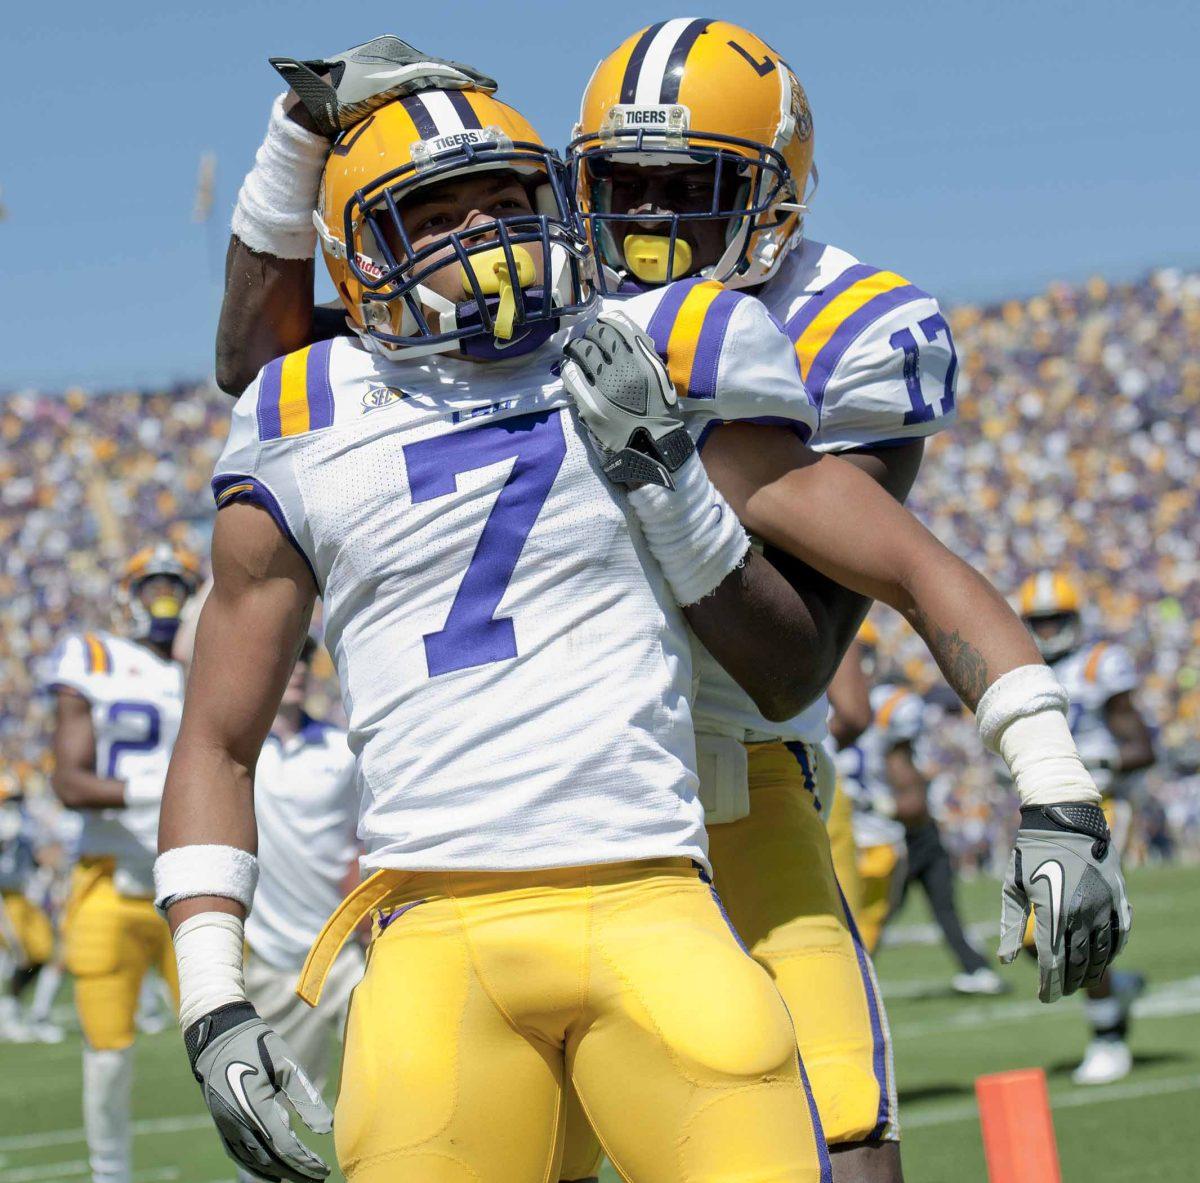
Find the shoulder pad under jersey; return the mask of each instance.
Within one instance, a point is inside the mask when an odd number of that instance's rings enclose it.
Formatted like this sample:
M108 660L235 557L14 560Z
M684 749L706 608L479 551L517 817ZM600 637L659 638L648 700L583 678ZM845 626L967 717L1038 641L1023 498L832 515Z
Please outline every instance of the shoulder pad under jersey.
M812 446L827 451L894 444L932 434L948 425L954 417L958 362L951 330L935 298L893 272L854 262L835 275L821 278L822 287L811 293L787 319L784 326L795 347L804 380L820 411L820 425Z

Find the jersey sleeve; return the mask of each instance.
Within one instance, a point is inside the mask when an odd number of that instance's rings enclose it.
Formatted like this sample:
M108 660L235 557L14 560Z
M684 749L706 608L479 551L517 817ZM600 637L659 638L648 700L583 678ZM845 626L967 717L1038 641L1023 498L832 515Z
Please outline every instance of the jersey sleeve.
M760 301L745 293L733 291L714 281L690 279L632 299L624 309L645 328L665 366L689 418L689 429L699 436L718 423L735 420L788 426L807 442L816 430L818 414L801 376L798 361L790 339Z
M954 420L958 362L951 329L936 299L894 273L861 266L849 269L845 276L808 301L785 326L796 350L802 375L820 413L820 425L812 446L821 451L838 451L864 447L895 445L939 432Z
M273 362L263 369L236 404L226 444L214 470L212 489L218 510L238 502L246 502L257 505L268 513L285 538L294 546L316 577L303 503L295 476L292 450L295 437L283 434L279 410L278 379L272 383L272 370L278 370L278 362Z
M65 637L49 655L41 671L40 684L47 694L66 687L90 699L93 694L95 677L111 669L111 655L102 639L92 634Z
M1100 693L1099 697L1106 702L1117 695L1135 690L1138 684L1138 677L1133 658L1128 649L1118 644L1105 643L1097 646L1089 665L1094 661L1094 681Z

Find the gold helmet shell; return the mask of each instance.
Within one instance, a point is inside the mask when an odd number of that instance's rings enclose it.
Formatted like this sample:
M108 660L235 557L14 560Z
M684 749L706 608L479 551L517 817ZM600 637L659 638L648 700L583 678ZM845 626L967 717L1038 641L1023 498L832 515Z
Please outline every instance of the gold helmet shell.
M653 165L714 159L714 206L718 205L721 171L735 168L744 181L732 208L717 208L691 217L720 217L729 221L724 254L705 274L734 287L752 286L768 279L800 236L805 191L813 166L813 121L806 94L794 72L773 48L747 29L725 21L684 18L659 22L636 32L598 64L586 88L569 154L578 203L600 259L619 270L628 270L615 238L621 222L635 221L630 214L604 208L604 165L623 160ZM663 232L674 247L680 214ZM677 278L678 267L668 264L667 278Z

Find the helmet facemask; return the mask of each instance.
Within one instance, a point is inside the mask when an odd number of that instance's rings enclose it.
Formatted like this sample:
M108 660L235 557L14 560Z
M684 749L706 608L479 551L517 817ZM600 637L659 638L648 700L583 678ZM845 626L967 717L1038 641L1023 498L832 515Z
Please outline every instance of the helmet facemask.
M479 360L518 356L536 349L557 330L562 319L584 311L593 301L590 255L567 196L564 167L555 154L540 144L510 142L496 129L486 129L482 136L435 154L421 156L357 191L346 205L340 241L317 219L327 251L344 252L350 271L362 287L360 333L369 346L391 357L401 351L407 356L456 351ZM427 242L409 232L404 215L407 204L428 196L434 187L488 174L513 175L526 194L530 208L441 234ZM457 276L455 299L446 295L448 269Z
M1079 648L1082 640L1082 621L1079 613L1071 610L1031 613L1023 617L1024 622L1029 630L1036 646L1044 660L1050 663L1056 662Z

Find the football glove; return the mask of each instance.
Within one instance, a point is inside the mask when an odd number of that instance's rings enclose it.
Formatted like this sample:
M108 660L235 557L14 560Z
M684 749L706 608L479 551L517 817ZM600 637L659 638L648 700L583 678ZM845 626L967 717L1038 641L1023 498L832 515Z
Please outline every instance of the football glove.
M260 1018L248 1002L223 1005L192 1024L183 1035L192 1068L227 1154L242 1168L265 1180L318 1183L329 1175L329 1167L295 1138L281 1097L286 1099L304 1123L316 1133L329 1133L333 1119L320 1094L284 1043Z
M1132 915L1118 858L1101 808L1087 802L1024 807L1003 889L999 959L1009 965L1020 952L1031 906L1035 917L1035 939L1039 973L1039 1000L1049 1003L1099 981L1105 969L1127 943Z
M620 311L603 312L583 334L566 345L561 376L590 434L606 476L617 484L650 483L674 489L672 476L696 449L686 429L675 390L650 338Z
M493 93L497 88L497 82L468 65L427 55L393 35L384 35L326 59L302 61L287 57L274 57L269 60L308 111L318 133L332 139L390 101L427 89L478 89Z

